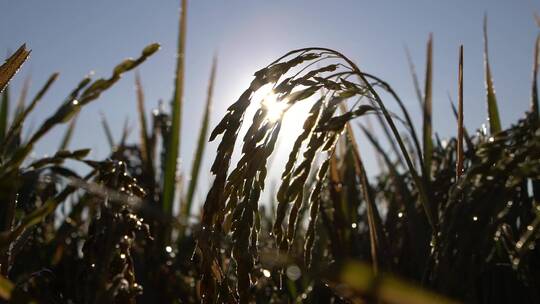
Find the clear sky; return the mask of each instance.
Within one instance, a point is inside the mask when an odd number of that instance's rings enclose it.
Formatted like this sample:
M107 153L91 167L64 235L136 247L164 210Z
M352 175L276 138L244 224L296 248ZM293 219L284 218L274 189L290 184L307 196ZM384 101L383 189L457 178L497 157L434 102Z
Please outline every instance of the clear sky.
M219 59L212 126L220 119L226 109L248 85L253 73L290 49L311 46L322 46L337 49L351 58L364 70L387 80L407 103L418 122L420 117L403 46L408 44L422 81L425 64L425 43L430 32L434 33L434 127L443 137L454 135L455 123L448 104L447 91L456 96L458 47L463 42L465 50L465 122L469 129L475 129L485 122L486 112L483 78L482 35L482 21L485 11L489 17L490 57L502 120L505 127L519 118L529 105L533 46L538 30L532 13L540 9L540 2L532 0L392 0L336 0L330 1L294 0L190 0L188 7L188 30L186 60L186 89L181 152L184 172L189 168L200 123L212 57L217 52ZM148 109L155 107L160 99L167 101L172 97L179 0L96 0L92 1L72 0L0 0L0 52L6 53L24 43L32 50L31 57L13 83L13 93L17 94L25 77L31 75L32 83L30 95L34 94L52 72L60 71L60 78L38 107L27 126L36 126L52 113L83 76L93 69L96 77L109 76L114 65L124 58L137 56L143 47L152 42L159 42L163 48L140 68ZM125 117L129 117L133 127L137 122L133 72L130 73L97 101L82 110L71 147L91 147L94 151L92 157L103 158L109 151L99 120L99 112L103 111L110 123L115 137L119 139ZM62 126L40 142L35 152L39 155L54 152L64 131ZM215 145L206 150L206 163L203 169L207 173ZM201 181L203 185L209 176L203 173ZM136 140L136 132L132 132L131 139Z

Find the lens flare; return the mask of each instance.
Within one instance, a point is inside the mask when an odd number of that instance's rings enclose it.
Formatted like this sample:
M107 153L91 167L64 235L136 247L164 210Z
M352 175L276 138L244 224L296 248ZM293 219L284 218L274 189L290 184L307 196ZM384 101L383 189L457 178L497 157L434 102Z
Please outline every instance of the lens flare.
M266 118L271 122L275 122L281 119L284 113L288 108L289 106L286 99L283 100L279 100L277 95L270 91L263 100L262 105L266 113Z

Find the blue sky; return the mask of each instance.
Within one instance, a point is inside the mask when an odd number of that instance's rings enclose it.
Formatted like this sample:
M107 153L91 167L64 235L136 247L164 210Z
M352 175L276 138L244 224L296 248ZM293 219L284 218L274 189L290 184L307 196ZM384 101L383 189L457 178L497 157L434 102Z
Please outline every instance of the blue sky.
M249 83L253 73L290 49L309 46L322 46L337 49L352 59L364 70L387 80L410 107L414 118L421 122L403 47L406 43L409 47L422 81L425 62L425 44L430 31L434 36L434 128L444 137L455 133L455 122L448 105L447 92L456 95L458 48L463 42L465 49L465 123L471 129L475 129L485 122L485 102L483 78L482 19L486 11L489 17L490 57L502 120L505 126L519 118L529 105L533 46L538 30L532 13L540 8L540 3L532 0L511 1L497 0L462 0L444 1L440 0L376 1L354 0L318 1L310 0L242 1L236 0L190 0L188 10L186 89L181 153L184 171L188 171L201 118L213 53L218 54L219 62L212 120L213 126ZM17 94L24 78L31 74L32 83L30 95L36 92L52 72L60 71L60 78L36 110L29 124L37 126L52 113L82 77L92 70L96 77L107 77L116 63L126 57L136 57L144 46L152 42L159 42L163 49L140 68L148 109L156 106L158 100L168 101L172 95L179 1L117 0L74 1L68 0L45 1L41 0L2 0L0 4L0 52L12 51L25 42L32 51L31 57L13 83L13 92ZM119 139L124 119L128 116L135 127L137 122L133 74L127 74L116 86L86 108L80 116L72 146L93 148L93 158L105 158L109 149L99 122L99 112L103 111L113 128L115 137ZM36 154L41 155L54 152L64 130L61 126L38 144ZM212 144L206 152L207 160L214 157ZM136 140L136 132L132 132L132 139ZM202 175L203 185L208 176Z

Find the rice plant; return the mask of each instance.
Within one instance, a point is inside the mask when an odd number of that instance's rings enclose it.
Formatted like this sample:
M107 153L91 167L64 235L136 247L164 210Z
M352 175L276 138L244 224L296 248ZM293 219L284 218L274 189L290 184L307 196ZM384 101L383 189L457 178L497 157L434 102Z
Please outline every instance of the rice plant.
M425 81L422 89L414 65L410 59L412 82L423 111L422 125L414 125L405 103L388 82L361 69L351 58L331 48L311 47L290 51L256 72L251 82L210 133L209 140L219 140L211 170L214 177L210 186L198 181L208 136L217 65L215 57L210 72L205 106L190 171L178 167L184 89L187 1L182 1L174 88L169 109L160 102L148 120L143 75L135 74L136 94L134 104L138 111L140 131L135 142L128 141L129 128L125 126L121 139L114 138L104 112L101 123L112 151L105 160L88 159L88 149L67 151L80 110L158 50L159 44L148 45L137 59L127 59L114 68L111 77L93 80L86 76L65 99L64 103L27 138L20 136L28 116L39 104L59 75L53 74L27 106L22 96L14 112L9 82L31 54L23 44L0 68L0 202L0 299L14 303L429 303L535 303L539 301L538 241L540 222L540 139L537 80L540 39L535 42L530 108L520 120L505 130L501 126L488 55L487 18L484 24L486 102L490 128L473 131L464 128L464 70L466 47L456 48L457 107L452 103L456 119L456 136L442 141L433 128L433 35L427 41ZM276 192L268 188L270 159L276 152L284 121L300 103L310 106L300 132L290 148ZM54 156L30 159L34 144L56 126L70 123ZM372 148L381 166L378 174L366 171L365 145ZM91 169L85 176L67 166L65 160L79 161ZM208 190L199 214L194 194L197 189ZM383 136L374 133L367 118L375 117ZM255 108L253 116L248 116L250 106ZM183 176L192 177L186 186Z

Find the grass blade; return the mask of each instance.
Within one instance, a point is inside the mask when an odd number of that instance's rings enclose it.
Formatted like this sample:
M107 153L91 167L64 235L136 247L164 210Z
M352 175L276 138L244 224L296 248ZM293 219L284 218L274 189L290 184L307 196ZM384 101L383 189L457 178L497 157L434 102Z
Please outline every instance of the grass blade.
M533 75L532 91L531 106L531 112L535 115L533 119L538 120L539 116L539 112L538 89L537 85L538 71L539 60L540 38L540 33L537 37L535 44L534 56Z
M57 79L59 75L58 73L53 73L49 78L45 84L36 95L26 109L17 115L12 123L8 132L5 138L4 144L6 144L15 136L19 133L24 121L29 114L35 107L39 101L40 101L51 86Z
M10 56L2 66L0 66L0 92L2 92L12 78L18 71L22 65L27 59L31 51L26 50L26 44L23 44L14 54Z
M459 53L458 92L458 125L457 148L456 173L456 182L462 174L463 172L464 155L463 142L464 133L463 118L464 113L463 108L463 45L461 45Z
M426 70L425 87L423 109L423 149L424 155L423 174L426 181L430 181L430 176L433 150L432 131L432 76L433 54L433 41L432 36L430 33L427 46L427 59Z
M187 30L186 28L187 22L186 18L187 0L182 0L181 5L177 57L176 75L174 97L172 103L172 122L168 147L166 155L163 190L163 209L167 214L172 214L173 204L175 193L177 161L179 155L180 147L181 120L182 112L184 84L184 74L185 44Z
M189 217L191 209L193 198L195 192L201 165L201 163L207 141L208 130L211 110L213 93L217 64L217 59L214 58L211 71L207 94L206 104L199 135L191 172L191 178L184 207L182 213L186 218Z
M501 125L495 91L491 73L491 70L489 62L488 49L487 19L487 14L484 17L483 29L484 39L484 59L485 73L486 91L488 111L488 116L491 134L497 133L501 131Z
M24 111L25 103L26 103L26 99L29 89L31 81L31 77L27 76L24 81L21 90L17 104L17 106L15 112L15 117Z
M129 125L129 119L127 116L124 121L122 134L119 146L125 146L126 141L130 134L131 129Z
M405 51L409 67L409 69L413 82L413 84L418 101L420 105L420 108L423 108L423 99L417 74L416 69L409 50L407 46L405 46Z
M64 134L63 138L59 147L59 150L65 150L67 149L72 138L72 137L75 127L79 114L78 116L78 112L72 119L69 124Z
M103 112L100 112L102 126L104 130L107 140L110 146L111 150L113 150L115 145L114 143L114 139L110 128L105 116Z
M135 73L135 85L137 101L137 107L139 116L140 132L141 142L142 158L145 163L151 162L151 157L149 147L149 142L147 126L145 106L144 105L144 92L139 72L138 73L138 69ZM148 166L148 164L145 165Z
M355 170L360 182L364 199L366 203L371 248L371 252L373 272L377 273L380 266L379 259L385 260L381 255L385 250L381 248L381 241L384 245L384 238L382 222L372 195L364 165L360 155L360 151L357 143L354 137L353 131L349 122L346 123L346 135L351 145L351 148L353 153ZM348 112L342 103L341 108L344 113Z
M0 142L3 142L5 138L7 129L9 113L9 87L6 87L2 94L1 102L0 107Z

